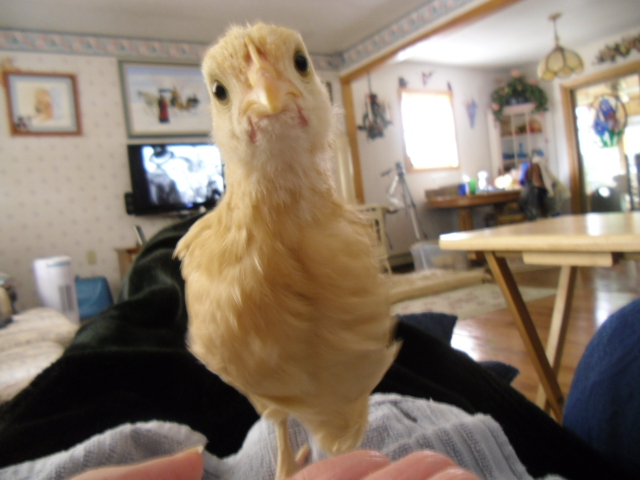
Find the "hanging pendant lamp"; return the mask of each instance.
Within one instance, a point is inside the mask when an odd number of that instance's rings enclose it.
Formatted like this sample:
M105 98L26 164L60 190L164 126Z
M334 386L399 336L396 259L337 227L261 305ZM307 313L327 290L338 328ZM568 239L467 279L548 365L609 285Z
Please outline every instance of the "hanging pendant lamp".
M551 52L542 60L538 66L538 78L550 81L556 77L565 78L574 73L581 73L583 70L583 61L576 52L566 49L559 44L559 39L556 26L556 20L561 16L561 12L550 15L549 20L553 21L554 28L555 46Z

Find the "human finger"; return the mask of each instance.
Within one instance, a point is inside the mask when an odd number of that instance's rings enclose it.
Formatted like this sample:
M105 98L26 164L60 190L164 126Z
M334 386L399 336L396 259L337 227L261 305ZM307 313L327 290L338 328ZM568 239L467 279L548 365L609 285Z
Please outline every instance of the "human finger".
M359 450L350 453L315 462L302 470L288 480L360 480L371 473L384 467L390 464L390 460L384 455L378 452L365 450Z
M174 455L162 457L136 464L111 467L104 467L87 471L70 480L201 480L204 472L204 464L202 456L202 447L191 449Z
M408 455L402 459L366 477L366 480L423 480L427 479L442 480L458 480L455 475L460 475L460 472L468 473L472 476L460 476L459 480L477 480L477 477L458 466L453 460L442 454L432 451L419 451Z
M440 472L429 478L429 480L481 480L476 475L469 471L458 466L446 468Z

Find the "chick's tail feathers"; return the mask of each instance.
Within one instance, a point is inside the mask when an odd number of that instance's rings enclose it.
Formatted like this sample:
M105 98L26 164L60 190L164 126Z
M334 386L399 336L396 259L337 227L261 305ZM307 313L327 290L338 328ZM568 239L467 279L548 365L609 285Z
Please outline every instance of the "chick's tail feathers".
M343 406L340 411L330 416L315 420L305 425L310 432L320 448L325 452L331 455L337 455L349 452L357 448L361 443L368 424L368 395L353 403L347 407Z
M402 342L392 340L383 350L379 350L375 356L369 360L368 365L361 365L361 369L356 368L362 378L370 379L368 385L364 386L363 393L354 400L348 401L335 401L336 398L325 397L326 405L316 406L317 410L304 412L296 417L301 421L323 451L331 455L337 455L349 452L357 448L361 444L368 425L369 399L370 392L375 388L396 358ZM337 375L338 381L349 381ZM357 383L357 379L352 379L352 383Z

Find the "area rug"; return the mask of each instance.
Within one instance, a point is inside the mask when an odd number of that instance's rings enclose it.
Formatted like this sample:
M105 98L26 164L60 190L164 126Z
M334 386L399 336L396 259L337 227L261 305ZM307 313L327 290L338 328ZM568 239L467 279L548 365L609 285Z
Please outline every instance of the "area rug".
M392 305L392 313L401 315L411 313L430 312L440 312L455 315L461 320L506 308L506 303L497 285L493 284L480 284L451 291L399 302ZM529 287L521 287L520 292L525 302L557 294L556 289Z
M396 303L404 300L415 299L480 284L489 277L484 268L480 268L464 271L449 270L432 268L424 270L401 274L394 274L386 277L389 284L391 302Z

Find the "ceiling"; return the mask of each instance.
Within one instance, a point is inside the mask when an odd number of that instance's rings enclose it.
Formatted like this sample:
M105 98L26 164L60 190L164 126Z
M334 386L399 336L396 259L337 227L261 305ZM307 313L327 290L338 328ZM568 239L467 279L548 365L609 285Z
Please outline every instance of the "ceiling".
M0 27L37 31L69 33L205 43L211 43L232 23L243 24L259 20L291 27L301 32L311 52L321 54L343 52L407 14L431 2L426 0L125 0L0 0ZM564 13L557 23L562 45L567 47L578 46L637 27L640 23L638 0L523 0L471 25L440 34L399 54L396 60L406 60L474 67L508 67L538 61L553 47L553 27L547 16L559 10Z
M522 0L470 25L442 33L413 46L398 54L396 60L405 60L471 67L510 67L536 62L542 59L554 47L553 24L548 17L553 13L561 11L562 15L556 22L561 45L570 49L585 45L602 38L615 35L640 26L640 6L637 0Z

